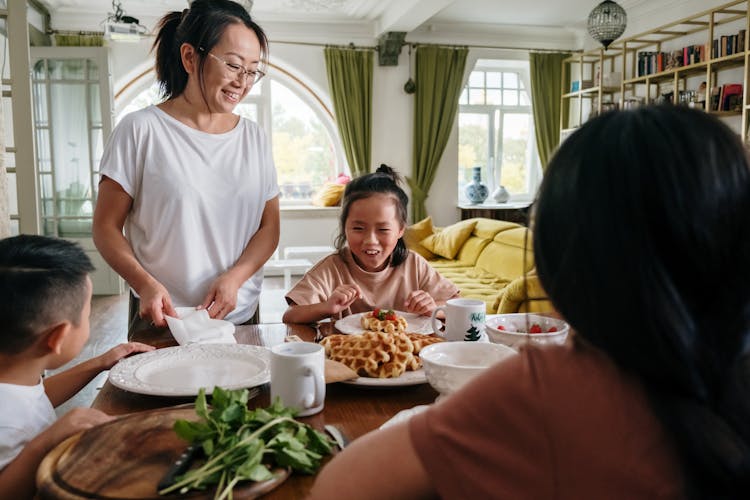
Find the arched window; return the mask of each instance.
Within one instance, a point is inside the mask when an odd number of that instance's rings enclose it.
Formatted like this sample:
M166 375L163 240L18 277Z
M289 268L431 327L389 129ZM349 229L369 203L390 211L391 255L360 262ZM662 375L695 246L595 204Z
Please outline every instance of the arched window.
M350 174L330 110L323 103L313 91L293 75L275 65L269 65L269 74L259 82L236 108L235 113L257 122L268 134L271 141L274 160L277 169L282 204L309 204L314 193L320 189L326 181L334 180L341 172ZM159 102L158 86L151 72L151 84L124 106L116 118L117 122L128 113Z

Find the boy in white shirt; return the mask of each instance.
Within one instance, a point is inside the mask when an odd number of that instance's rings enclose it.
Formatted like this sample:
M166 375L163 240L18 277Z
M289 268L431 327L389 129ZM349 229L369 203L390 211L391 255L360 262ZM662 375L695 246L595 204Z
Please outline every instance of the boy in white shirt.
M53 376L42 379L45 370L58 368L71 360L79 353L89 337L89 319L92 285L88 274L94 269L89 259L80 247L68 241L40 236L22 235L0 240L0 361L0 403L4 407L0 414L0 498L32 498L35 492L35 475L39 464L48 451L70 435L113 418L93 408L75 408L57 420L53 408L73 396L99 373L110 368L122 358L134 353L152 350L153 346L137 343L126 343Z

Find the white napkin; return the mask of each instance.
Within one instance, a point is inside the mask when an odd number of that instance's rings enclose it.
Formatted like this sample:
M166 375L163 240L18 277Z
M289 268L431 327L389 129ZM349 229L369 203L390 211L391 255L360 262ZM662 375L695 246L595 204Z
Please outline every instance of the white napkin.
M234 337L235 325L228 321L209 318L208 310L198 310L193 307L176 307L177 317L165 316L170 330L178 344L185 345L196 343L204 344L217 343L226 343L237 344Z

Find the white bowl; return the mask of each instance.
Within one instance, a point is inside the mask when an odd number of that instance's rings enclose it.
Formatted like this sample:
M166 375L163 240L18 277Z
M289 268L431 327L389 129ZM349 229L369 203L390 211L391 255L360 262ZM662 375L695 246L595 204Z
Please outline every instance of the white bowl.
M419 355L423 362L424 368L428 382L442 395L450 394L456 391L470 380L494 364L510 356L517 354L515 350L499 344L456 341L436 343L422 349Z
M549 316L530 313L513 313L511 314L502 314L487 318L485 325L485 330L491 342L516 348L528 342L540 344L564 344L569 331L569 326L565 321ZM526 331L531 326L536 324L540 326L543 333L527 333ZM548 332L554 327L558 331ZM500 329L501 325L504 329Z

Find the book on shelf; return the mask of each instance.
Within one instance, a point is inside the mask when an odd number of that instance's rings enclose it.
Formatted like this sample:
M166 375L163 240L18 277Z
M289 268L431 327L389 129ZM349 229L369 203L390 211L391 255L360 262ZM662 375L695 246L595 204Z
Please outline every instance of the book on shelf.
M743 52L745 48L746 29L740 29L737 34L727 35L722 35L712 41L711 48L711 58L719 58Z
M711 88L710 101L710 111L719 111L719 105L721 97L721 87L715 86Z
M724 85L712 87L710 98L710 105L709 109L712 111L738 111L742 109L743 97L743 84L724 84Z
M743 85L741 84L726 84L722 86L721 107L720 111L736 111L741 110L742 103Z
M670 70L682 66L683 56L683 50L677 50L675 51L667 52L665 59L664 70Z
M583 80L573 80L571 83L571 92L575 92L586 89L594 87L594 81L590 79L585 79Z
M637 76L644 76L698 63L706 61L707 57L707 46L702 44L684 46L682 49L671 51L640 51L637 55ZM714 40L714 52L718 46L718 41Z

